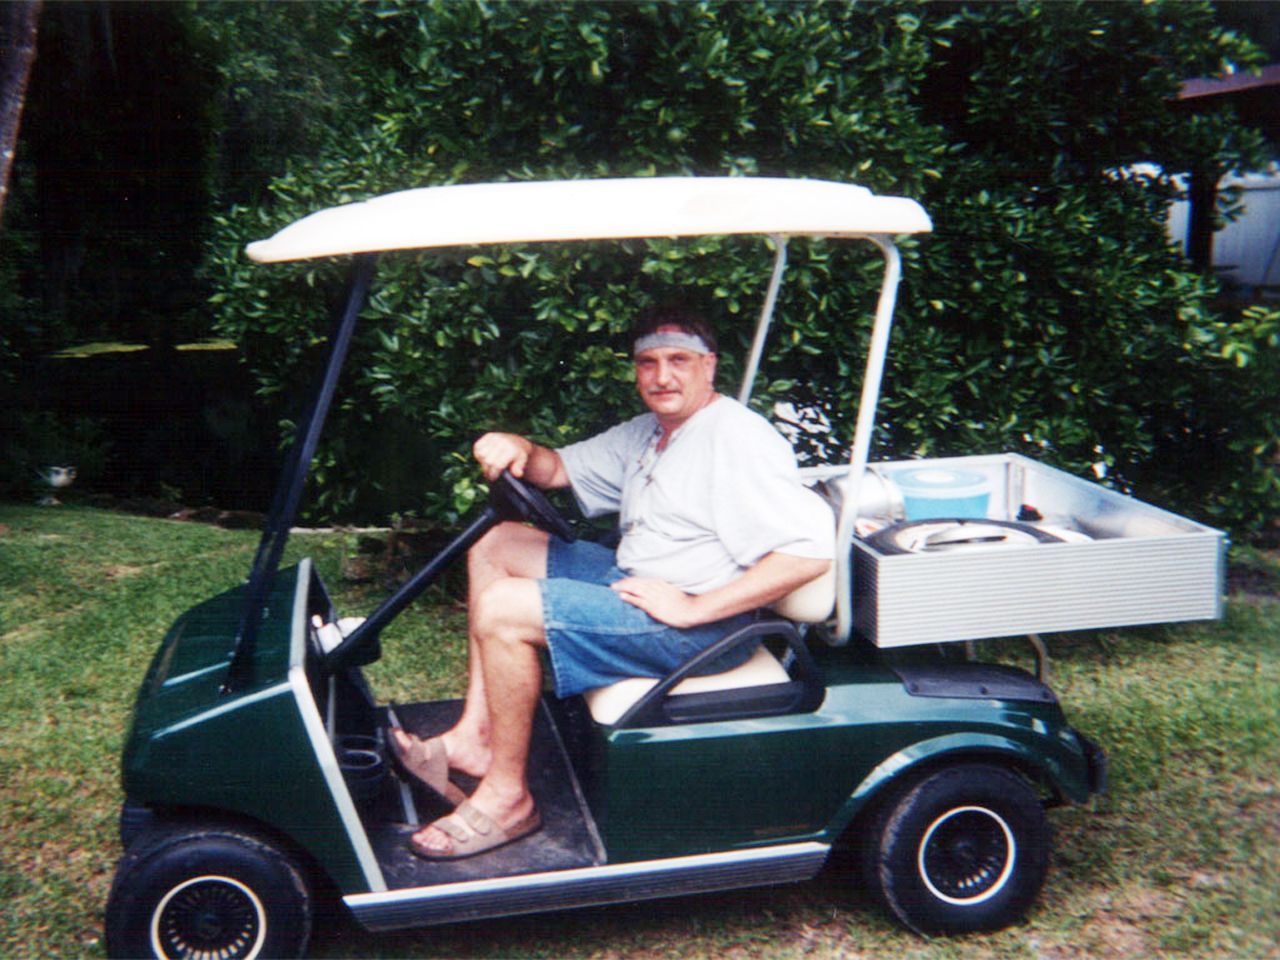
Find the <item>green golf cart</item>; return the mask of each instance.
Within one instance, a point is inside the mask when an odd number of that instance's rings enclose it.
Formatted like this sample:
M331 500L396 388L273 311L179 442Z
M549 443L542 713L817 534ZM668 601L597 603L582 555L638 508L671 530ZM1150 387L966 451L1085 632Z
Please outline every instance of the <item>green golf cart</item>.
M860 879L903 924L924 933L994 929L1018 920L1038 895L1051 855L1045 807L1084 800L1104 788L1104 753L1070 726L1040 667L1039 675L972 659L973 641L1001 636L1044 632L1219 615L1222 534L1017 456L869 464L868 453L901 264L893 237L930 231L930 220L917 203L834 182L754 178L655 178L448 186L411 190L318 212L247 248L258 263L347 256L352 272L312 411L298 429L247 580L183 614L164 638L140 687L123 757L122 855L106 909L106 945L112 957L296 957L307 949L317 897L336 895L359 923L374 931L810 880L842 845L859 851ZM493 485L488 504L442 551L362 620L337 609L310 560L283 569L280 562L342 364L381 257L405 250L496 244L741 234L771 238L773 270L739 398L747 400L765 345L791 236L868 241L885 259L850 462L805 470L806 479L830 504L839 546L835 569L667 677L634 677L565 701L545 696L536 719L529 774L544 826L533 836L460 862L428 862L410 854L407 837L448 808L389 763L384 732L390 723L427 736L453 724L461 702L378 703L361 669L380 656L380 634L395 617L496 522L519 519L569 539L576 529L537 491L506 475ZM740 644L755 650L743 666L705 677L700 668Z

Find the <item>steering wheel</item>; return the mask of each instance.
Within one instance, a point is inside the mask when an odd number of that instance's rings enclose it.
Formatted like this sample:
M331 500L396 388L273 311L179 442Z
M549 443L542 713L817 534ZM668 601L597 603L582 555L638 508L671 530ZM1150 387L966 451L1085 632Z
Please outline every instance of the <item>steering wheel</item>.
M548 499L541 490L525 483L504 470L491 487L489 498L490 507L503 519L509 520L530 521L540 528L566 542L574 542L576 534L568 520Z

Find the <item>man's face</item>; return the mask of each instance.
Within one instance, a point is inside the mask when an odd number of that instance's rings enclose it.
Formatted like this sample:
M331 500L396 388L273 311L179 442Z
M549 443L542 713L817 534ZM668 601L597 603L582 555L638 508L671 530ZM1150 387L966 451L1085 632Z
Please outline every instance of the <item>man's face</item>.
M715 354L704 354L684 348L658 347L640 352L635 358L637 389L646 405L669 427L678 426L707 404L714 393L714 378L716 359ZM665 325L654 332L680 332L679 326Z

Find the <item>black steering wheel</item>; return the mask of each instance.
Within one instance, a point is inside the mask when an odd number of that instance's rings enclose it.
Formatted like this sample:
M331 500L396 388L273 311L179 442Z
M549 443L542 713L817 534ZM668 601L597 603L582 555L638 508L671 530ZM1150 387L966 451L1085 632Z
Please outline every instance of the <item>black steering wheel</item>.
M541 490L525 483L504 470L491 486L489 500L490 507L504 520L528 521L566 542L574 542L576 534L567 518L552 504Z

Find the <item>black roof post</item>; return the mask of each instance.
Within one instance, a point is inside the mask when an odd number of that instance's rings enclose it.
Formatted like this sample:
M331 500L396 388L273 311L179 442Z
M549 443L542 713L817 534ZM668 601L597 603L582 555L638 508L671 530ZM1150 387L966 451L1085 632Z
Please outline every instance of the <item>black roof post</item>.
M355 259L351 272L346 300L329 339L330 351L323 378L307 417L301 422L281 475L247 582L244 606L234 652L223 689L224 694L239 688L251 680L251 664L262 607L265 603L291 529L295 521L308 474L354 332L357 319L365 304L377 261L376 254L362 254Z

